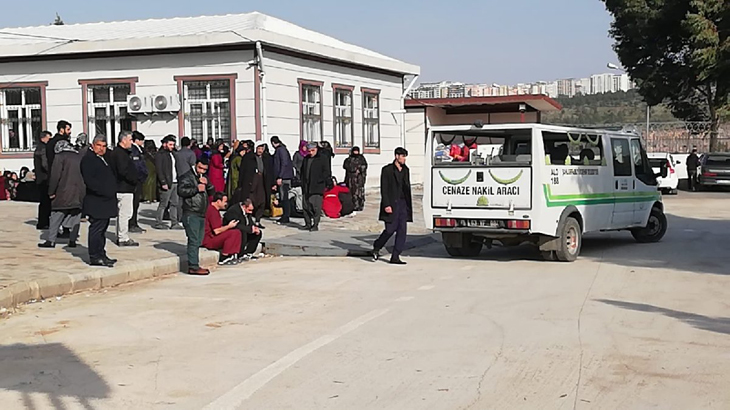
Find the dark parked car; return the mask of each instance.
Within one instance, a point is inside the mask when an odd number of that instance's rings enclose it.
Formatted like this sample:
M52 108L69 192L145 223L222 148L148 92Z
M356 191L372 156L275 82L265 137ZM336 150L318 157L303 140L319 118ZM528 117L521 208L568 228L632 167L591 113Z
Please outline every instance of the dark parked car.
M719 186L726 186L730 187L730 153L710 153L702 156L700 164L700 169L698 173L698 180L700 187Z

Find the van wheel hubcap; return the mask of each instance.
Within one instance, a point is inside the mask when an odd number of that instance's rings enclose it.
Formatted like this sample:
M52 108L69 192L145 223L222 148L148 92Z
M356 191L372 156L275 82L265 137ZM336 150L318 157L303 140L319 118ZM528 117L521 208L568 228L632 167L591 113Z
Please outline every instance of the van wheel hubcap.
M567 230L566 236L566 241L567 249L571 254L575 254L577 250L578 246L578 237L576 229L572 227Z
M653 236L657 234L660 230L661 228L661 224L659 220L656 216L651 216L649 219L647 226L647 233L649 236Z

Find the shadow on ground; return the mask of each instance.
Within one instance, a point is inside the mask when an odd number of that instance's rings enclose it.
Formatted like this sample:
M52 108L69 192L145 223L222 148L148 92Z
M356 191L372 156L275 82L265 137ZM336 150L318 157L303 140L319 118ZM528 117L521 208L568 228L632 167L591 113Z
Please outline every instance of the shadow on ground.
M62 401L63 397L73 398L85 409L94 409L90 402L91 399L102 399L110 396L110 388L100 375L98 374L72 351L62 344L56 343L49 343L41 345L19 344L0 346L0 390L16 391L21 394L25 408L31 410L45 408L44 403L35 403L31 395L44 394L55 410L63 410L67 408Z
M647 304L601 299L597 299L596 301L628 310L632 310L642 312L659 314L679 320L698 329L717 333L730 335L730 317L711 317L659 307Z

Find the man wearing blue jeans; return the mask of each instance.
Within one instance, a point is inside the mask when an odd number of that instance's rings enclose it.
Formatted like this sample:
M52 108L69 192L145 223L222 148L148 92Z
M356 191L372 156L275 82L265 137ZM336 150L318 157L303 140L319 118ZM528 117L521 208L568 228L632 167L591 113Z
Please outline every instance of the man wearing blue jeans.
M381 250L386 244L392 235L396 235L394 250L391 256L390 263L396 265L406 265L400 258L405 247L407 232L407 222L413 222L412 199L409 168L405 165L408 151L400 147L395 150L395 158L394 162L383 167L381 174L381 199L379 220L385 222L385 229L374 244L373 259L377 262Z
M177 188L177 192L182 201L183 215L182 219L187 238L188 274L203 276L211 274L209 270L201 268L199 262L199 249L202 245L205 231L205 216L208 206L208 197L215 193L215 188L204 175L208 169L208 158L202 157L191 169L179 177Z

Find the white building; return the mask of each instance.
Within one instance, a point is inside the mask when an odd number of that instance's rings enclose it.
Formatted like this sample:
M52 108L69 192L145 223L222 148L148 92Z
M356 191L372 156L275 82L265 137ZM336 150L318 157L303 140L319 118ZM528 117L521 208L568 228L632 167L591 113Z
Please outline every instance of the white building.
M333 174L341 178L344 155L353 144L362 147L373 170L391 161L393 149L405 143L404 118L405 81L419 74L420 68L275 18L254 12L249 14L4 29L0 43L0 168L17 170L22 166L32 166L34 139L44 128L55 132L56 121L64 119L72 123L74 135L82 131L92 134L105 133L113 145L120 130L138 130L157 142L167 134L186 135L203 142L209 138L266 140L278 134L293 153L300 140L330 141L339 153L333 162ZM144 103L136 115L127 104L129 95L138 95ZM155 110L154 103L164 98L170 101L167 108ZM380 172L371 172L372 181L376 180Z

